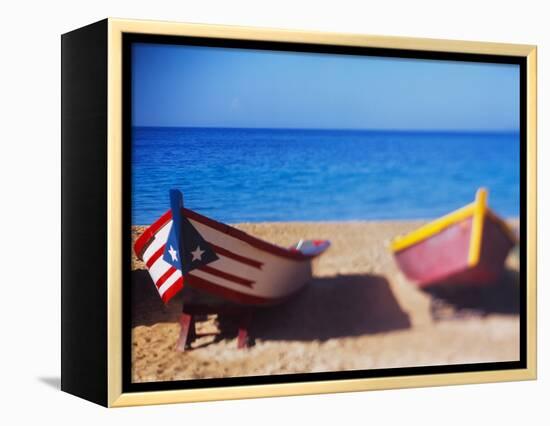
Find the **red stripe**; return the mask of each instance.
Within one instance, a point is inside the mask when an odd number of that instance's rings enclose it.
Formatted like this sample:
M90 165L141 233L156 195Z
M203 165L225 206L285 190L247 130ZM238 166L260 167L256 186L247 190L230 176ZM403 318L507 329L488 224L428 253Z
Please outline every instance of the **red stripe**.
M194 287L209 293L223 298L233 302L246 304L261 305L279 303L287 298L265 298L246 294L226 288L205 279L195 276L191 273L188 277L188 283Z
M163 253L165 248L165 245L163 245L150 257L149 258L146 263L147 268L151 268L151 267L156 261Z
M247 257L242 256L224 248L216 245L210 242L208 243L214 250L217 254L230 258L239 262L247 264L260 270L263 264L263 263Z
M249 280L217 269L207 265L203 265L197 269L215 276L220 277L229 281L251 288L254 283L254 281Z
M159 288L160 288L163 283L177 270L175 267L171 266L155 283L158 289Z
M146 229L140 237L136 241L134 245L134 250L138 258L142 259L143 252L155 235L165 224L171 220L171 210L162 215L159 219Z
M162 296L162 299L164 303L168 303L168 302L177 292L183 288L183 284L184 282L183 277L180 277L166 290Z

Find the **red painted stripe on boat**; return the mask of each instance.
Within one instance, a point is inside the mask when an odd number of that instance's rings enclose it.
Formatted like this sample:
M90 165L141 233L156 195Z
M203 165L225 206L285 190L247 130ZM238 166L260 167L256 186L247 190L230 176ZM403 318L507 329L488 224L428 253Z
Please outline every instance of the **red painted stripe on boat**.
M249 280L220 270L213 267L207 265L203 265L197 269L210 274L244 286L251 288L254 281Z
M165 249L165 245L163 245L154 253L149 258L146 263L147 268L151 268L151 267L156 261L163 253Z
M157 288L160 288L163 283L176 271L176 268L172 266L156 281L155 285L156 283Z
M138 258L142 259L143 252L148 244L153 239L155 235L166 223L170 221L172 216L170 210L165 213L155 222L145 230L141 236L137 239L134 245L134 250Z
M217 254L230 258L239 262L247 264L260 270L263 264L263 263L238 254L210 242L208 243L214 250Z
M164 303L168 303L169 300L179 291L183 288L183 285L184 281L183 277L181 277L173 283L164 293L162 296L162 299Z
M188 277L189 281L188 282L191 286L209 293L213 295L218 296L230 301L237 303L260 305L272 304L283 300L283 298L277 299L266 298L242 293L237 291L226 288L205 279L195 276L191 273Z

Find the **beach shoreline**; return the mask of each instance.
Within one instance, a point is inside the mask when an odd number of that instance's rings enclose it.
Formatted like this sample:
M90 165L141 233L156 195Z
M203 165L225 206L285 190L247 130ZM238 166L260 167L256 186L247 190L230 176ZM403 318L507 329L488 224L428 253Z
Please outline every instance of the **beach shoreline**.
M330 239L332 247L313 263L313 281L284 305L266 309L259 309L255 315L256 346L245 350L237 350L235 337L208 344L208 339L200 339L193 350L181 354L174 349L178 334L178 318L181 311L181 301L178 296L166 305L162 303L142 262L132 255L132 381L142 382L331 371L508 361L519 360L519 339L518 276L519 262L517 248L510 254L502 280L494 288L475 290L474 305L445 304L442 317L434 317L433 297L417 288L400 273L389 249L389 242L398 235L406 233L424 224L425 220L388 220L380 221L243 223L233 226L259 238L287 248L301 239ZM198 331L215 331L215 317L211 316L198 325ZM131 233L134 241L144 230L145 226L134 226ZM508 223L517 231L519 219L509 219Z

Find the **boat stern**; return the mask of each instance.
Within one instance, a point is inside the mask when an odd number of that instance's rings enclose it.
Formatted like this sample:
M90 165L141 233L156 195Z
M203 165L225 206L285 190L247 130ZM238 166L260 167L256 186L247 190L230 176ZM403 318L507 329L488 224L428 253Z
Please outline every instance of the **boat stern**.
M487 205L487 189L481 188L477 191L475 201L404 236L396 238L390 245L397 264L406 277L420 287L428 287L434 285L484 285L494 283L502 272L505 260L515 242L507 224L490 211Z

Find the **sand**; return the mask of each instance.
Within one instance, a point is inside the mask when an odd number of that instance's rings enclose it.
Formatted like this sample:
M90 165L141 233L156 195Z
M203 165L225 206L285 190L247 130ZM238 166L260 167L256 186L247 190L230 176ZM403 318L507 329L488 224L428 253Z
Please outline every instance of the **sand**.
M182 353L174 350L179 332L177 321L181 312L181 299L176 296L164 307L141 261L133 259L132 340L133 382L142 382L348 370L507 361L519 360L519 282L517 249L510 254L502 280L493 287L469 291L465 297L435 295L419 290L399 272L388 249L389 239L422 225L423 221L383 221L379 222L311 223L267 223L234 225L248 233L283 246L289 246L302 238L331 239L332 247L313 264L314 280L286 304L256 311L251 328L256 340L254 347L237 351L235 335L222 339L209 335L196 341L192 350ZM215 315L211 315L196 326L198 332L218 332ZM133 235L136 239L145 228L133 227Z

